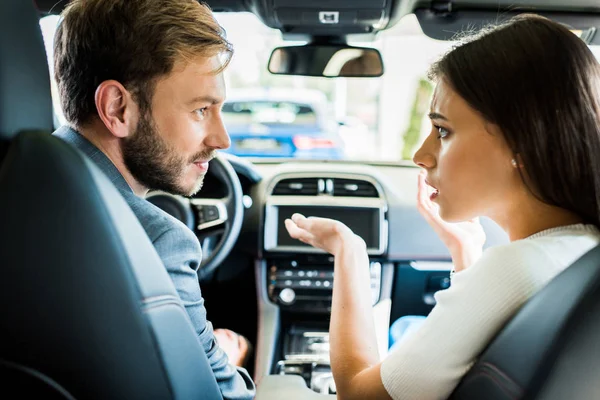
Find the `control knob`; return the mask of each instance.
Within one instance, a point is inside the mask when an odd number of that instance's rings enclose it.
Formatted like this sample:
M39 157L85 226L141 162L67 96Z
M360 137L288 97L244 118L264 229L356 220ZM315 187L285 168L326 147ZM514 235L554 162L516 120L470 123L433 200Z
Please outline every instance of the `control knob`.
M279 294L279 298L281 302L287 305L289 305L294 302L295 298L296 295L294 290L290 288L284 288Z

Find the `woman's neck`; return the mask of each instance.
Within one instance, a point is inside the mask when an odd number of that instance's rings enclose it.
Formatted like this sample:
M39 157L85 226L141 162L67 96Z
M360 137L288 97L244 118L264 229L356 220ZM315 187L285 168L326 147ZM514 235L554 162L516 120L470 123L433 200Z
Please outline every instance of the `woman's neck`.
M520 240L542 231L553 228L581 223L584 223L583 219L571 211L558 207L546 204L536 199L531 199L527 201L514 202L512 207L508 207L505 212L490 216L509 236L510 241Z

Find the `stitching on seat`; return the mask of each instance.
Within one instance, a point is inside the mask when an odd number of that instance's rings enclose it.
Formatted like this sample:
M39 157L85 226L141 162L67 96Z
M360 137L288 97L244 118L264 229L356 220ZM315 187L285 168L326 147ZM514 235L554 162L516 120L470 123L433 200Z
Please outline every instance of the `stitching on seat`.
M178 298L172 295L161 295L159 296L153 296L141 299L142 304L148 304L154 302L160 301L164 301L177 300Z
M478 377L486 377L491 380L494 381L496 387L504 393L510 398L516 400L520 399L520 396L513 393L507 388L506 388L498 377L493 375L493 374L488 371L482 371L478 373Z
M479 377L486 377L494 382L496 386L512 399L518 399L522 398L524 392L522 388L516 382L494 365L488 362L484 362L478 367L478 371L473 374L468 380L472 380ZM516 390L512 390L505 385L499 377L503 379L514 386Z
M0 359L0 365L5 367L28 375L46 384L57 393L61 394L63 396L68 400L75 400L75 397L60 384L55 380L49 376L37 369L32 367L27 366L23 364L16 362L9 361L4 359Z
M163 302L156 304L150 305L142 309L143 312L146 313L154 309L166 306L170 306L172 305L178 308L180 308L180 306L179 302L175 301L171 301L167 302Z
M146 313L151 310L160 307L167 305L174 305L177 307L182 307L179 302L179 298L175 296L169 295L161 295L159 296L155 296L146 298L141 300L141 306L142 312Z
M496 366L489 362L483 362L481 367L487 367L507 381L511 383L517 390L521 395L524 391L523 388L518 384L509 376L504 372L501 370Z

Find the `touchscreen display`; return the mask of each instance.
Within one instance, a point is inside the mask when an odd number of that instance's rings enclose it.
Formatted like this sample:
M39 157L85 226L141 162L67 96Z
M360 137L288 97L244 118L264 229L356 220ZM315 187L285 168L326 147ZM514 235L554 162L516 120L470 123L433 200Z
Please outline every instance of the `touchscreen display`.
M379 210L370 208L337 207L315 206L278 206L278 213L277 246L310 246L290 237L284 223L285 219L289 218L295 213L301 213L307 217L311 216L329 218L339 220L348 226L352 231L363 239L366 243L368 248L379 248Z

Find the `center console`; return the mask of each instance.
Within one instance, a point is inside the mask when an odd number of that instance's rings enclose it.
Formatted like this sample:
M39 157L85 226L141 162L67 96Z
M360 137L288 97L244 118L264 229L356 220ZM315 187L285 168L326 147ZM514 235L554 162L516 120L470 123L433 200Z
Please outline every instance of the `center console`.
M331 309L334 271L332 257L323 258L315 257L271 259L269 263L267 280L266 284L268 295L271 301L285 310L318 313L329 313ZM376 304L379 299L381 288L381 263L373 260L370 264L370 279L372 299L372 305Z
M304 379L308 387L319 393L328 394L336 394L335 385L329 363L329 334L325 331L312 331L305 328L294 328L288 331L284 339L284 359L279 361L276 366L276 374L283 375L299 375Z
M330 367L328 330L334 281L334 260L332 256L289 237L285 228L284 221L296 212L311 216L335 219L343 222L365 241L369 255L370 287L380 354L387 351L393 267L385 262L388 236L387 207L381 187L375 180L367 176L291 175L276 178L269 187L264 216L263 258L257 261L256 268L259 296L259 336L257 350L256 378L259 382L266 375L293 375L301 377L309 388L318 393L335 394L335 386Z

